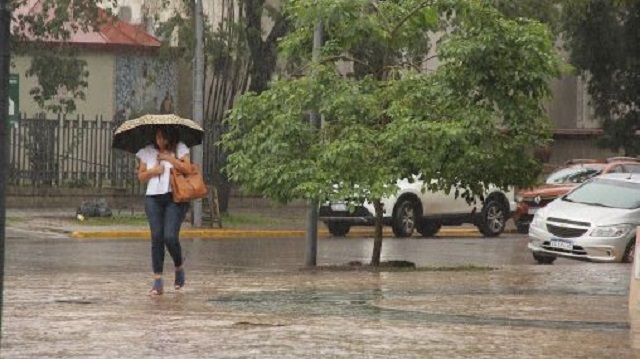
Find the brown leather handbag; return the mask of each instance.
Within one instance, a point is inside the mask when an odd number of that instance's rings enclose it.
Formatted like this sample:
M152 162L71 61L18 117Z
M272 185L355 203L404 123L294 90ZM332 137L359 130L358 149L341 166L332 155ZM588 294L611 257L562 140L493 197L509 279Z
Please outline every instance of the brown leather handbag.
M204 182L202 173L199 166L190 163L191 169L187 174L178 171L175 167L170 169L170 183L172 190L173 201L178 203L185 202L189 202L196 199L205 197L208 193L207 188Z

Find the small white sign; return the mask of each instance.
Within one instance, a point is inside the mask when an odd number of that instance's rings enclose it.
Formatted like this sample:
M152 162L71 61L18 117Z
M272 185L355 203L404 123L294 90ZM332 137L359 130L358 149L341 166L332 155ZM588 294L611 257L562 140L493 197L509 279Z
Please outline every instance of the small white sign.
M550 246L554 248L563 249L563 250L572 251L573 247L573 245L572 243L568 241L556 240L551 240L550 242Z
M345 203L337 202L339 203L332 203L331 205L331 209L332 211L341 212L347 211L347 207Z
M15 103L10 97L9 100L9 108L8 115L10 116L14 116L16 115L15 110Z

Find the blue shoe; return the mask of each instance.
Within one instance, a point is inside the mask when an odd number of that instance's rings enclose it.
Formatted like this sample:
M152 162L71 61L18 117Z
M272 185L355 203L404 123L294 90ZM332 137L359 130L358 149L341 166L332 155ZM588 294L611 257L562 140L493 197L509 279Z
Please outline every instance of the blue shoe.
M163 294L163 282L161 278L154 279L154 280L152 288L149 293L150 296L158 296Z
M184 264L183 264L180 269L176 270L175 273L175 280L174 282L175 290L180 290L185 284L185 277Z

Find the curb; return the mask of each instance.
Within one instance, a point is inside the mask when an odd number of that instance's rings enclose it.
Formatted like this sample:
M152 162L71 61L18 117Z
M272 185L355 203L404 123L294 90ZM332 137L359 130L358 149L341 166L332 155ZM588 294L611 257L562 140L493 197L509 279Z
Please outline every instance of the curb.
M180 238L187 239L199 238L206 239L250 238L269 238L300 237L304 238L306 235L306 230L271 230L217 229L184 229L180 231ZM150 230L124 230L122 231L77 231L71 232L70 237L78 239L90 239L125 238L150 239ZM439 232L437 237L449 236L466 237L483 237L476 229L444 229ZM346 237L353 237L374 236L374 230L352 230ZM324 238L330 238L331 236L327 230L318 230L318 236ZM392 235L391 231L384 231L382 236L386 236Z

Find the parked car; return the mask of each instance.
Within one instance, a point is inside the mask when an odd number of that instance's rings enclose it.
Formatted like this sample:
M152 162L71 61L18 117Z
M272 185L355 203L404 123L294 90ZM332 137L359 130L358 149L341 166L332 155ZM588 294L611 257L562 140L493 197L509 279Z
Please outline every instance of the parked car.
M383 224L391 227L396 237L411 237L416 230L424 237L434 236L443 225L461 225L465 223L471 223L477 226L481 233L488 237L494 237L500 235L504 230L507 220L514 214L516 206L513 191L504 191L498 188L492 188L483 196L483 200L470 204L461 197L455 198L454 190L447 194L443 191L434 192L422 190L423 181L409 181L405 179L397 182L399 190L395 196L382 199L383 207ZM336 236L345 236L352 226L360 225L371 226L375 224L374 216L375 211L372 203L367 202L350 206L347 202L327 202L319 208L319 220L323 221L327 226L331 235Z
M612 173L597 176L577 187L565 195L555 200L536 212L530 226L528 248L532 251L534 259L540 263L550 264L558 257L599 262L633 262L635 247L636 227L640 225L640 174L628 173Z
M534 215L538 210L557 198L567 193L578 185L595 176L608 173L640 173L640 160L636 158L624 157L612 157L612 158L600 160L591 159L575 160L567 161L565 165L548 175L543 185L529 189L525 189L518 191L516 196L517 206L517 210L513 219L519 233L527 234L529 229L529 225Z

